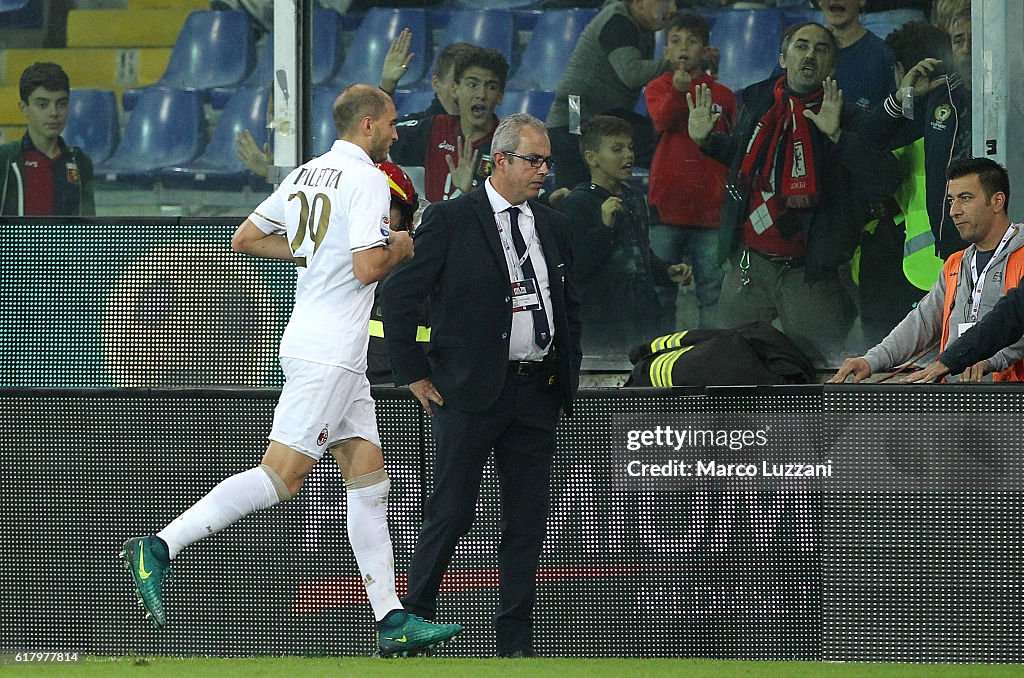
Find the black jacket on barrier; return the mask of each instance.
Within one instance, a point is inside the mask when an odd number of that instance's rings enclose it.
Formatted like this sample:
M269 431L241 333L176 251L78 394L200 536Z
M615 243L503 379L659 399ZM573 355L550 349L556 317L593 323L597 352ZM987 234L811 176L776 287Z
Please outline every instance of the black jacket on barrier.
M492 209L483 185L468 194L429 206L414 237L414 257L394 270L384 282L382 292L385 338L397 385L407 384L429 377L447 404L468 412L479 412L490 406L501 392L508 370L512 315L509 275ZM569 229L564 216L539 202L529 200L548 271L554 324L554 348L558 356L557 381L566 413L570 413L577 386L582 355L580 347L580 305L571 277L572 253ZM425 299L429 299L431 339L426 355L416 342L417 306Z
M1024 287L1019 285L1009 290L981 320L947 347L937 358L949 368L951 374L959 374L972 365L982 360L986 360L1002 349L1020 340L1024 332Z
M829 141L810 123L820 175L821 199L816 207L800 211L799 225L802 231L807 252L806 279L811 282L834 272L838 266L851 258L863 226L869 221L868 203L888 199L901 181L898 163L892 153L870 146L862 138L857 127L862 117L857 105L844 104L841 120L842 133L837 144ZM722 209L719 245L719 258L724 262L739 245L743 223L749 215L749 189L740 185L738 178L739 170L755 126L774 103L774 89L777 78L773 77L746 87L742 95L743 105L732 133L713 132L700 148L706 154L730 167L725 202Z

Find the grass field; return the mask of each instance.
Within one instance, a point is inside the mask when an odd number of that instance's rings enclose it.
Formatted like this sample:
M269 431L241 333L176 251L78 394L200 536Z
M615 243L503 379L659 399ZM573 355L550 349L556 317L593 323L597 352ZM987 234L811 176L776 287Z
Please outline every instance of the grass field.
M236 678L291 678L296 675L315 676L352 676L362 678L477 678L504 677L578 678L667 677L677 678L840 677L875 678L889 677L908 678L1001 678L1005 676L1024 676L1024 665L950 665L894 664L652 659L528 659L524 660L427 658L386 660L365 658L254 658L245 659L173 658L109 658L89 657L77 664L7 664L0 667L0 674L6 678L25 676L59 676L63 677L124 676L147 678L158 676Z

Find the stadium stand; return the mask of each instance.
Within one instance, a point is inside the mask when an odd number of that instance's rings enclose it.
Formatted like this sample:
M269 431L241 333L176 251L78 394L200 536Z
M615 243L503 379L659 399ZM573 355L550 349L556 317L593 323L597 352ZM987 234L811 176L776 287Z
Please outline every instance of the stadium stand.
M397 91L393 97L399 116L401 116L426 110L432 102L434 95L433 90L428 88L408 91Z
M356 82L379 83L384 58L394 38L405 28L410 28L413 38L411 51L418 55L427 55L427 15L424 9L409 9L374 7L367 11L355 32L352 41L354 47L350 49L336 76L327 85L338 91ZM426 69L425 60L417 57L410 64L406 78L409 83L418 83Z
M107 160L113 153L119 141L120 135L119 117L116 94L112 90L102 89L81 89L73 88L70 95L68 121L62 136L68 144L81 147L89 156L94 165Z
M329 150L337 138L337 134L332 115L332 104L337 95L336 90L325 88L320 88L314 91L312 102L313 113L312 148L312 155L316 156L321 155Z
M73 9L68 12L67 23L67 47L169 47L174 44L192 9L175 7L154 9Z
M207 99L212 88L235 86L242 82L252 69L254 57L254 36L247 13L239 11L197 11L190 14L174 44L166 72L153 86L172 88L196 88ZM124 91L123 106L125 110L132 110L142 90L135 88Z
M97 180L111 183L150 186L157 180L159 170L170 166L185 165L198 155L205 143L206 127L200 93L194 89L150 88L143 92L135 109L130 115L121 141L112 157L94 168Z
M43 0L0 0L0 28L16 27L21 28L38 27L42 25L44 14Z
M716 21L711 31L711 43L720 50L719 81L734 91L738 91L769 76L777 63L777 56L785 23L783 13L770 9L728 10L717 13Z
M568 62L579 36L587 24L596 16L597 9L574 9L552 10L542 13L539 17L524 51L526 55L510 78L506 89L556 91L562 77L562 69Z
M267 106L269 87L239 89L229 99L212 134L210 142L202 154L192 162L167 168L159 173L163 185L170 187L218 190L238 190L250 182L252 176L234 150L235 137L245 129L249 130L260 147L267 141Z
M451 12L450 17L442 34L442 38L435 46L435 53L446 45L456 42L465 42L495 50L503 54L508 62L512 62L515 39L515 28L512 11L505 9L488 9L486 10L468 10Z
M497 107L496 112L499 118L503 118L513 113L520 112L528 113L541 120L545 119L555 95L554 91L540 90L506 90L502 103Z

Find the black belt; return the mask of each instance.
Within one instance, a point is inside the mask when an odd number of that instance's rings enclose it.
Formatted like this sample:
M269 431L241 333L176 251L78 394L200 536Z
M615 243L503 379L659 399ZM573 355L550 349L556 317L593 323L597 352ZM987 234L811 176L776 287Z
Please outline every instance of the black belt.
M539 374L545 366L545 361L510 361L508 364L508 370L512 373L526 376Z
M806 257L800 256L795 256L772 254L758 251L748 247L748 251L762 259L774 264L785 266L791 268L796 268L803 267L806 263Z

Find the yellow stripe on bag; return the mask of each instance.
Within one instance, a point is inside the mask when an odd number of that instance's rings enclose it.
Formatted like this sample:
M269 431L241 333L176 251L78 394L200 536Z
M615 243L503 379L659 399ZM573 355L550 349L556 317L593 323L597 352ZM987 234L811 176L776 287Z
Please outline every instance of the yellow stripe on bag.
M675 363L681 355L693 348L693 346L688 346L657 356L652 362L649 369L650 380L653 387L673 387L672 371Z

